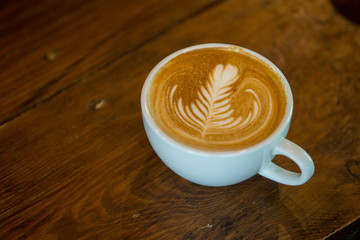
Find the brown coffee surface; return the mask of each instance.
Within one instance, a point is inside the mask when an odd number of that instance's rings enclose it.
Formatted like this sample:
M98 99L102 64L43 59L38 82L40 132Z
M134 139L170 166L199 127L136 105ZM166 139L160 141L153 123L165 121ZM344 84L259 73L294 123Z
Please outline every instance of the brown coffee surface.
M215 151L222 151L242 149L260 142L270 135L279 125L285 113L287 101L284 87L278 74L268 65L256 57L239 49L231 48L206 48L191 51L181 54L171 60L157 72L151 84L148 99L149 108L153 118L162 131L172 138L186 145L197 148Z

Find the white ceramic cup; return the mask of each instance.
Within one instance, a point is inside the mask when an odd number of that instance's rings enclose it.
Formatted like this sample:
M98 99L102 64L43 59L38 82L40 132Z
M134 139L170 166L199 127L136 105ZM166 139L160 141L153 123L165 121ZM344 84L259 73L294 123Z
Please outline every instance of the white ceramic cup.
M201 185L210 186L225 186L235 184L245 180L259 173L260 175L280 183L288 185L300 185L308 181L312 176L314 172L314 163L308 154L300 147L285 138L288 132L292 115L293 103L292 93L289 85L285 77L282 73L274 64L264 57L250 50L237 46L226 44L219 44L203 44L189 47L178 51L168 56L155 66L148 76L142 88L141 101L142 116L146 133L153 148L159 157L169 168L182 177L190 181ZM212 47L227 47L238 48L251 54L265 62L278 73L285 88L287 99L287 105L285 114L280 124L272 134L260 142L250 147L236 151L209 151L193 148L176 141L168 136L157 126L152 117L149 110L148 95L153 78L159 69L170 60L178 55L191 50ZM275 155L283 155L295 162L300 169L301 173L292 172L280 167L272 162Z

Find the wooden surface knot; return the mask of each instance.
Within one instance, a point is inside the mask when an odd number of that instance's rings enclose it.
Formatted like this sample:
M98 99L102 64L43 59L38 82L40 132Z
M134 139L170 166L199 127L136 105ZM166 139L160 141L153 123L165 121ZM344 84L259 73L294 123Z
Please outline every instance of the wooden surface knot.
M102 98L98 98L93 100L88 104L88 108L93 111L99 110L100 109L106 104L106 100Z
M360 160L349 159L347 160L346 161L346 167L349 174L353 177L360 180Z
M56 50L52 50L48 52L45 54L45 59L50 62L55 60L58 56L58 51Z

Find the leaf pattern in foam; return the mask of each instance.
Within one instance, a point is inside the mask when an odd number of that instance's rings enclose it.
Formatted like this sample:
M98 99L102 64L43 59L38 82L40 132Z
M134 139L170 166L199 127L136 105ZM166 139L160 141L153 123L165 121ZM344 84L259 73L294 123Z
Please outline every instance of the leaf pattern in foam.
M240 123L241 119L241 115L237 118L232 117L233 110L230 103L230 96L232 93L232 84L234 84L238 77L239 73L239 69L231 64L225 65L219 64L214 68L213 72L209 75L209 79L205 86L201 86L197 96L197 99L188 106L184 106L181 97L176 104L173 100L174 91L175 93L177 86L176 84L170 91L170 101L176 114L180 120L188 126L199 132L204 137L211 128L222 129L228 129L233 127Z

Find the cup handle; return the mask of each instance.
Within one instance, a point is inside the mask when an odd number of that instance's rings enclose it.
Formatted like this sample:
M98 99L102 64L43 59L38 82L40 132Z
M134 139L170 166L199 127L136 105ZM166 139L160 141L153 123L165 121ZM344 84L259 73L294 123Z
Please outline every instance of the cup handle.
M283 155L289 158L297 164L301 171L301 173L297 173L289 171L271 162L260 171L259 174L274 181L284 184L289 185L299 185L303 184L309 180L312 176L314 172L315 167L313 162L311 158L306 151L294 143L284 138L273 150L273 155Z

